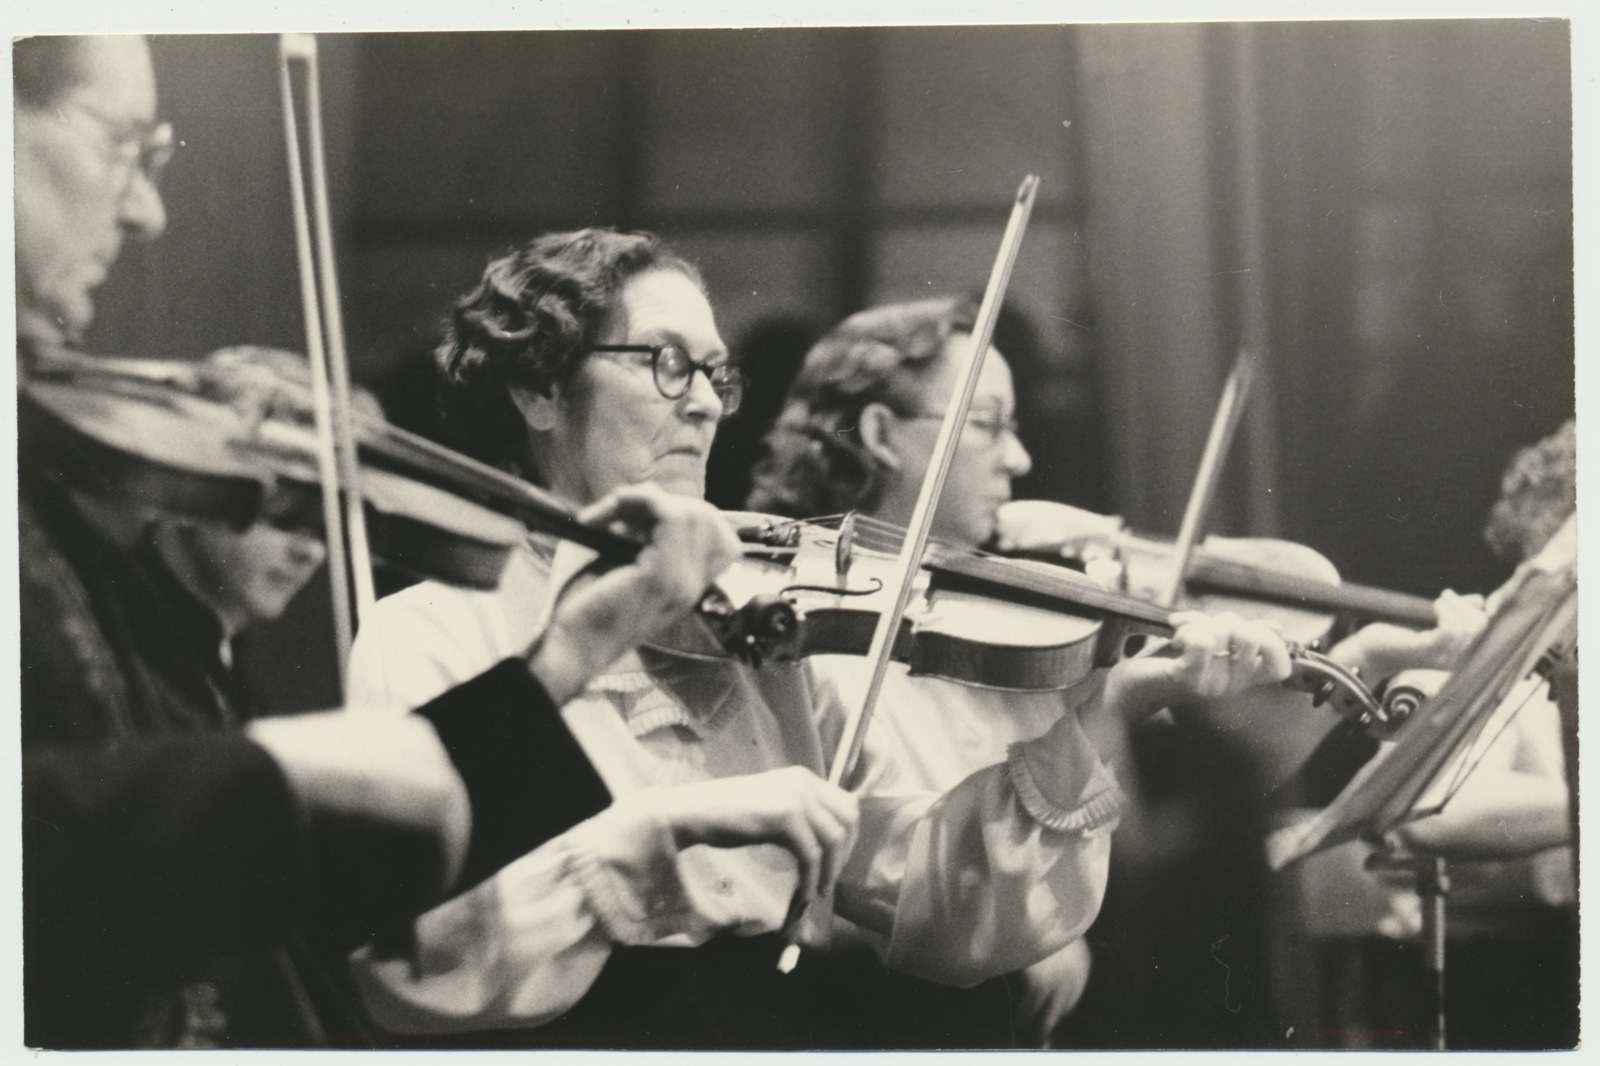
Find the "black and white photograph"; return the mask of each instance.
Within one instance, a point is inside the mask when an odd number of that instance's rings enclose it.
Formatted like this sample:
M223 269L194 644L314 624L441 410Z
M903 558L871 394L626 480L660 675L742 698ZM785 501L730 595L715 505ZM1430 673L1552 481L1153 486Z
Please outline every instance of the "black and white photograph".
M16 580L4 671L15 715L6 1051L217 1049L644 1051L1552 1051L1580 1046L1577 342L1594 334L1585 311L1595 79L1592 27L1569 12L1313 5L1279 14L1046 8L751 11L409 4L232 17L29 3L12 23L15 448Z

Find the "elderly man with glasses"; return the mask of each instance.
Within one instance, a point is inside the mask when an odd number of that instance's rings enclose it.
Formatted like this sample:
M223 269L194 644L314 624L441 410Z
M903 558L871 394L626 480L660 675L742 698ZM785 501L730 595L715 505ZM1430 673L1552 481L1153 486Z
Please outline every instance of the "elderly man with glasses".
M78 342L93 318L92 292L103 280L127 239L148 240L159 236L166 226L166 213L156 183L174 148L172 127L156 120L156 85L146 43L138 37L39 38L15 50L14 83L16 243L16 289L19 335L34 341Z

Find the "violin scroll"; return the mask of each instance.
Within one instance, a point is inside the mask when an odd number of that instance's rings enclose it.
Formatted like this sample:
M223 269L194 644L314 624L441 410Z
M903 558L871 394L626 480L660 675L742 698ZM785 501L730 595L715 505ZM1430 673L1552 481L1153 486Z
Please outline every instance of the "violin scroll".
M1391 708L1378 700L1356 672L1309 648L1290 644L1292 674L1283 683L1285 688L1312 693L1313 706L1329 705L1342 716L1354 722L1381 739L1391 736L1407 713L1399 706Z
M1382 706L1390 721L1386 736L1391 735L1429 699L1434 695L1448 676L1445 672L1433 670L1410 670L1402 672L1389 680L1383 689Z

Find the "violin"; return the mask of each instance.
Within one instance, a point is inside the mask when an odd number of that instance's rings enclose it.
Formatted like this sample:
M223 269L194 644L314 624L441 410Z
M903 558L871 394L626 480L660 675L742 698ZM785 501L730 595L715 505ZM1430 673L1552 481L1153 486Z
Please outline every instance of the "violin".
M172 515L244 528L257 522L321 535L323 530L318 498L321 484L310 428L282 416L260 398L260 380L235 380L233 402L219 402L211 388L219 373L191 364L87 356L74 352L36 349L26 355L19 393L20 447L30 470L63 484ZM373 466L363 471L363 502L376 553L387 563L410 574L474 588L494 588L513 547L523 540L523 526L503 515L400 472Z
M1266 538L1235 538L1208 536L1190 557L1183 584L1186 597L1204 610L1228 610L1263 617L1284 627L1285 634L1306 642L1324 639L1337 621L1341 628L1376 620L1421 630L1434 627L1439 622L1432 602L1422 597L1342 581L1334 564L1315 550L1295 542ZM1010 528L1008 539L1022 546L1024 556L1077 565L1124 592L1143 598L1157 599L1174 566L1177 548L1173 541L1129 532L1120 520L1047 501L1016 501L1005 506Z
M1061 554L1051 552L1051 560L996 555L934 542L931 558L965 569L984 567L984 576L1025 577L1025 589L1007 591L1004 597L1029 602L1040 586L1081 602L1063 609L1092 617L1096 605L1110 608L1112 616L1099 632L1072 634L1058 621L1045 618L1020 627L1025 648L989 646L1021 612L979 624L970 604L934 615L935 629L949 618L955 634L902 627L895 640L894 657L916 673L930 673L963 683L998 688L1047 688L1086 675L1085 658L1100 666L1139 652L1141 643L1170 633L1168 609L1119 588L1122 566L1119 560L1115 582L1091 580L1061 564ZM1327 660L1317 642L1327 632L1332 617L1251 600L1208 597L1199 600L1200 609L1272 621L1292 647L1296 674L1285 688L1311 692L1313 708L1327 704L1334 714L1308 713L1270 688L1255 689L1207 709L1203 717L1246 745L1258 761L1265 782L1274 788L1293 779L1333 731L1364 746L1392 735L1409 711L1404 701L1385 701L1357 672ZM804 618L797 644L802 654L823 650L857 654L872 623L868 605L856 596L829 601L808 588L790 597ZM1310 549L1284 541L1222 540L1216 551L1236 551L1254 571L1265 568L1307 586L1308 597L1323 593L1337 576L1332 564ZM802 523L750 514L738 529L749 557L793 558L803 538L793 527L839 528L846 516L831 516ZM894 551L904 534L897 525L856 514L850 533L831 542L883 558ZM826 551L817 550L804 584L871 590L872 580L843 581L836 577ZM937 583L925 578L923 588L935 586L935 599L954 606L961 576L945 573ZM1121 521L1081 512L1088 526L1100 525L1107 536ZM1063 608L1046 600L1045 609L1059 614ZM1094 647L1071 644L1076 639L1096 641ZM914 625L922 626L925 618L913 613ZM1049 652L1052 641L1063 647Z
M1208 537L1194 553L1184 579L1186 596L1203 604L1223 598L1231 602L1216 609L1239 609L1237 602L1289 609L1270 616L1296 626L1308 616L1322 620L1321 627L1330 631L1337 620L1349 623L1382 621L1424 631L1439 623L1432 602L1422 597L1341 581L1333 563L1306 546L1274 539ZM1135 596L1154 597L1161 576L1170 571L1175 545L1155 538L1124 534L1111 544L1120 577L1119 587ZM1308 635L1299 639L1326 639Z
M321 482L306 386L254 365L233 367L95 356L61 350L25 351L19 385L19 450L26 468L60 484L169 515L245 528L257 522L322 535ZM472 588L494 589L512 550L534 532L574 541L596 552L598 565L630 563L643 546L628 537L583 524L564 502L534 485L367 415L353 418L359 454L363 507L374 551L384 562L419 577ZM754 649L777 644L795 625L782 608L765 602L741 607L715 586L703 598L696 613L722 653L749 659Z
M1260 364L1259 354L1243 347L1227 376L1175 543L1128 535L1120 521L1043 500L1008 503L1000 519L1004 538L1020 546L1068 546L1085 564L1110 562L1115 585L1122 590L1174 609L1183 601L1207 612L1230 611L1275 624L1283 635L1315 646L1330 638L1335 621L1355 619L1388 621L1425 630L1439 624L1433 604L1418 597L1342 584L1333 564L1311 549L1287 541L1264 539L1232 540L1209 538L1202 544L1200 536ZM1087 549L1104 551L1109 546L1111 559L1093 559Z
M959 684L1010 691L1050 691L1071 687L1094 671L1145 651L1149 640L1173 635L1172 611L1111 589L1063 567L960 550L933 542L923 556L915 597L893 640L892 658L908 666L912 674L939 677ZM884 603L884 576L895 561L890 553L863 546L857 536L861 518L848 514L834 523L804 522L735 513L731 516L747 549L745 561L719 582L743 607L751 633L779 633L770 643L752 635L754 660L792 660L815 654L865 654ZM1290 642L1294 671L1284 687L1307 692L1347 717L1365 721L1381 720L1385 711L1358 677L1313 650ZM786 617L775 625L763 624L762 615L769 609Z

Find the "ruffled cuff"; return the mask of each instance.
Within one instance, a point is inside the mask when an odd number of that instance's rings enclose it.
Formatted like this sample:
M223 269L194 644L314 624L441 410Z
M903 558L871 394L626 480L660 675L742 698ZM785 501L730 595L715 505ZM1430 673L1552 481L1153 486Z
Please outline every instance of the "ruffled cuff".
M1008 749L1007 771L1019 801L1032 818L1041 825L1056 832L1073 833L1088 837L1111 832L1119 822L1125 800L1111 769L1097 759L1092 760L1087 780L1078 785L1071 781L1052 780L1044 771L1049 761L1039 758L1038 741L1013 743ZM1075 804L1051 797L1071 796L1079 797Z
M595 917L612 942L629 945L649 945L692 926L693 907L678 867L678 850L666 823L647 808L629 811L613 807L562 836L562 875L580 887Z

